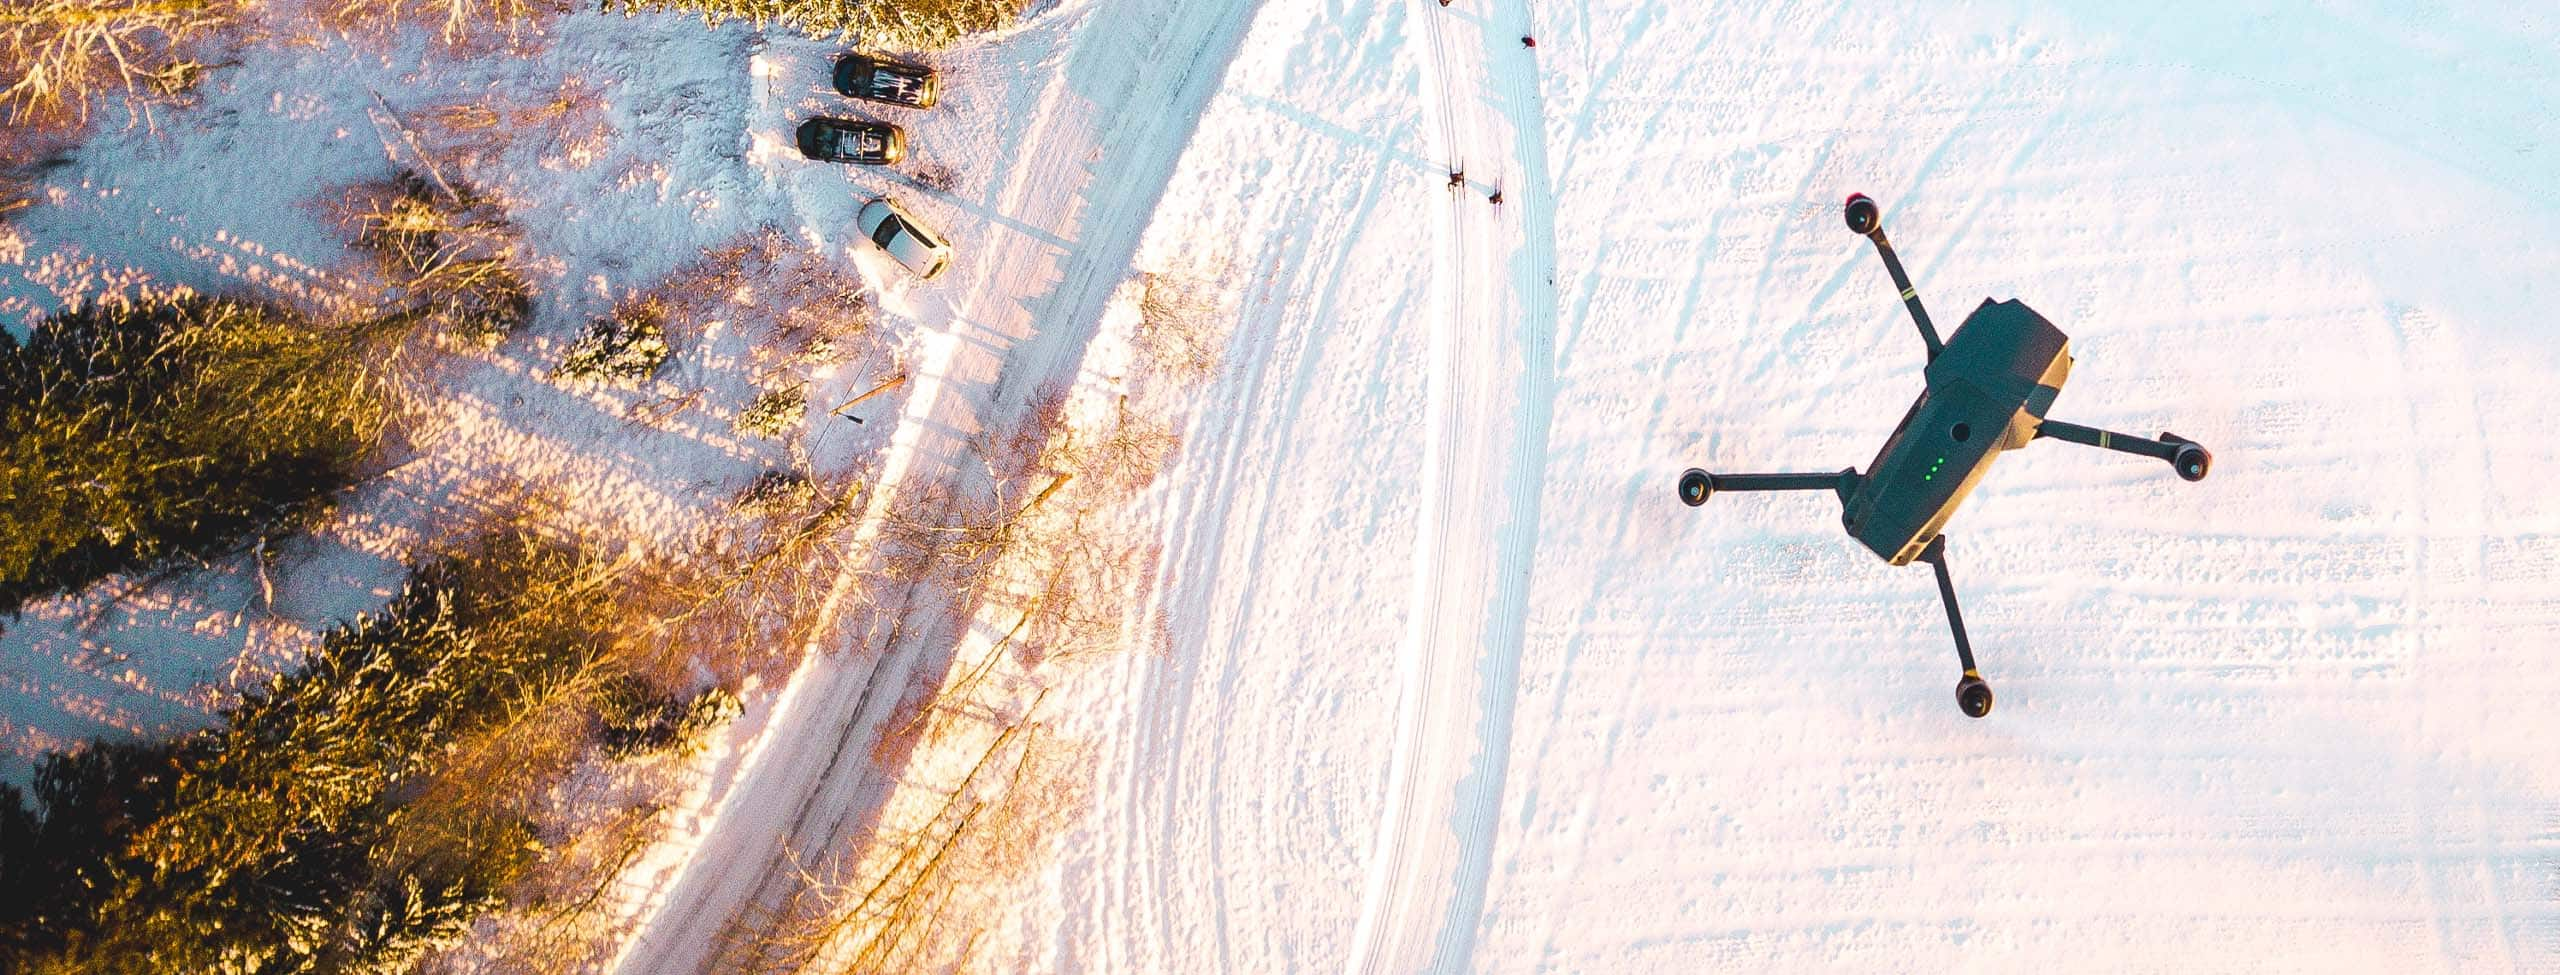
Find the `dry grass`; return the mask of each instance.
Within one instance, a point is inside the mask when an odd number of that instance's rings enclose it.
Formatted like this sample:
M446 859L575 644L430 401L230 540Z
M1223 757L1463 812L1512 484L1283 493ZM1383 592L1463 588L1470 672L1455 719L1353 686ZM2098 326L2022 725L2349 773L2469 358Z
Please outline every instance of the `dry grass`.
M408 134L419 142L419 150L450 161L461 170L476 171L492 166L512 168L530 164L546 166L582 166L607 152L616 132L605 113L604 91L577 75L569 75L556 85L530 91L498 90L475 93L466 100L431 106L411 113ZM533 159L511 158L508 154L522 150Z
M437 343L459 348L488 349L524 324L532 314L532 290L518 266L518 233L499 206L478 196L467 186L456 186L432 175L403 170L390 179L348 187L324 206L326 215L350 237L357 251L370 256L374 272L389 290L387 310L367 321L365 331L388 347L387 358L395 361L413 336L423 335Z
M21 173L5 168L0 168L0 224L4 224L16 213L32 205L37 193L33 180ZM5 156L0 156L0 167L6 166Z
M439 23L440 38L448 45L464 45L487 31L510 42L519 41L524 29L562 11L566 6L549 0L337 0L328 10L328 17L339 25L386 31L402 23Z
M427 828L408 840L422 857L481 823L532 823L542 839L530 868L511 893L509 907L482 923L483 936L441 953L424 970L538 974L591 971L615 951L624 932L609 912L611 887L666 826L664 810L675 766L659 760L611 761L598 736L597 709L622 684L681 699L703 684L735 688L755 677L774 681L789 673L814 634L825 593L843 566L861 495L859 484L799 480L794 490L771 490L759 513L741 513L706 531L680 556L592 559L593 584L611 587L615 609L609 646L586 665L524 695L506 720L473 737L418 799ZM553 516L541 498L530 499L497 517L517 532L538 533Z
M7 0L0 4L0 78L12 79L0 93L0 120L12 126L85 121L92 96L114 94L134 101L184 91L197 77L202 67L177 53L184 41L232 22L239 10L230 0Z
M873 350L879 313L869 289L847 266L799 244L777 229L752 231L674 272L656 291L697 317L773 323L758 345L760 371L835 359Z
M487 130L499 126L504 120L500 113L486 105L478 103L458 103L430 109L426 114L426 120L448 131L461 132L474 132Z
M1133 414L1124 401L1075 403L1053 390L1017 426L971 443L992 488L975 494L939 488L916 491L882 516L869 590L884 592L925 586L957 620L950 632L967 632L970 621L1004 620L1005 630L968 659L956 660L935 686L914 688L875 744L874 759L907 771L879 830L836 863L811 865L799 895L784 908L771 933L735 962L743 971L855 973L967 970L973 966L985 919L1000 908L1010 881L1039 862L1057 824L1082 804L1088 756L1040 722L1042 671L1065 658L1123 647L1154 551L1117 517L1120 509L1151 481L1177 443L1167 423Z
M1205 277L1150 272L1141 276L1140 321L1133 337L1145 364L1180 385L1212 375L1221 363L1227 332L1220 309L1204 295L1212 291Z

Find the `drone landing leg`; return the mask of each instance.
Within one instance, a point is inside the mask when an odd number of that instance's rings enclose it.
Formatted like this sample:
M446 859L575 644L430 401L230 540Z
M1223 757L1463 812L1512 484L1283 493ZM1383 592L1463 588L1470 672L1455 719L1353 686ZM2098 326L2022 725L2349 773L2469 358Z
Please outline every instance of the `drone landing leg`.
M1960 708L1969 716L1980 719L1990 711L1993 701L1992 691L1978 673L1944 556L1944 535L1938 535L1928 543L1917 558L1932 566L1963 669L1957 692Z
M2050 438L2168 461L2182 478L2191 482L2202 480L2210 470L2212 459L2210 451L2191 441L2165 432L2157 440L2054 420L2045 420L2038 427L2036 438Z

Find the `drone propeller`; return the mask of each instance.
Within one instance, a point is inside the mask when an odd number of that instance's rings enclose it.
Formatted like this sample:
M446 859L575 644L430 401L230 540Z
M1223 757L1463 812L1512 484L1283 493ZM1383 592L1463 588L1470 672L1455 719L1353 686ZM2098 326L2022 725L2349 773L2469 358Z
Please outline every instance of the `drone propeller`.
M1862 193L1854 193L1848 198L1843 215L1850 230L1863 236L1876 232L1880 223L1880 210L1873 200Z
M1678 483L1678 493L1683 503L1693 508L1702 505L1714 494L1715 484L1713 475L1701 469L1691 468L1684 472Z

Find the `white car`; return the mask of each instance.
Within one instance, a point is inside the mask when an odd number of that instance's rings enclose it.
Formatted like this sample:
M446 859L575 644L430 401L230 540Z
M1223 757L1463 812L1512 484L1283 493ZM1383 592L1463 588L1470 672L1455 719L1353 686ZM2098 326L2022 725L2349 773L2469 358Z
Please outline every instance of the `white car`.
M921 225L914 217L884 196L867 204L857 213L857 225L866 238L907 268L925 279L931 279L946 270L953 250L940 236Z

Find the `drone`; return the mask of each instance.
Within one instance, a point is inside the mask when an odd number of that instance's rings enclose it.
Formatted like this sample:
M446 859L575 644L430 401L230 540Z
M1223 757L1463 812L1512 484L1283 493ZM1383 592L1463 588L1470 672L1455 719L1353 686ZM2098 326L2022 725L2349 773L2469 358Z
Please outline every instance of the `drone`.
M1842 525L1850 536L1893 566L1926 561L1932 568L1963 671L1955 693L1962 713L1978 719L1990 712L1994 694L1978 672L1946 562L1946 541L1940 530L2001 454L2045 437L2164 460L2187 482L2202 481L2212 467L2212 453L2195 442L2167 432L2146 438L2045 418L2071 369L2067 335L2022 302L1985 300L1942 342L1882 228L1879 206L1864 194L1851 194L1843 212L1848 228L1873 242L1927 348L1926 385L1863 474L1854 468L1831 473L1717 474L1692 467L1677 483L1681 502L1696 508L1720 491L1829 490L1843 501Z

